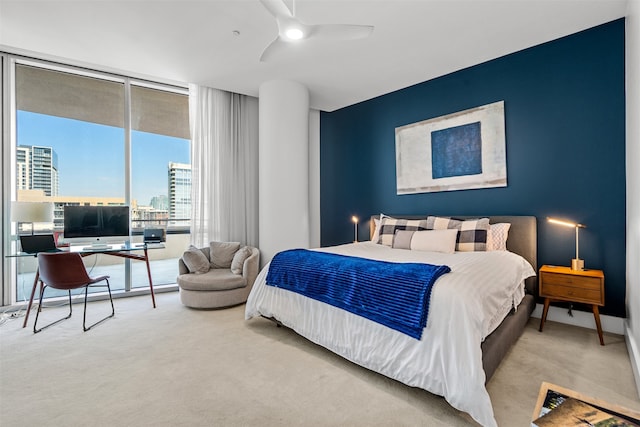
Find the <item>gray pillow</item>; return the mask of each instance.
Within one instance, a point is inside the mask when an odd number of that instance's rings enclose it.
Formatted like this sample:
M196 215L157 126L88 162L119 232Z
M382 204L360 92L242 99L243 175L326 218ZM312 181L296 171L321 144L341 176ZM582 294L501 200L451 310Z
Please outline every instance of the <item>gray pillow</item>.
M201 274L208 272L210 268L210 264L209 261L203 252L199 249L192 245L190 245L187 251L185 251L182 257L183 261L190 273Z
M396 229L392 247L400 249L411 249L411 241L413 236L416 231L402 230L397 230Z
M232 259L231 268L232 273L239 275L242 275L244 261L252 254L251 248L247 246L244 246L237 251Z
M211 268L230 268L235 253L240 249L240 242L215 242L210 242L210 256L211 262L210 264Z

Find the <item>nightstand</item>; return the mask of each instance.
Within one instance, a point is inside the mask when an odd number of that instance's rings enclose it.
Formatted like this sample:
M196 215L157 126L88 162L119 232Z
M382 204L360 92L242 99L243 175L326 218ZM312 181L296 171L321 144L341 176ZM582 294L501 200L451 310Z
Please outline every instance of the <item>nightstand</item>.
M540 324L539 331L542 332L548 311L550 302L555 301L564 301L589 304L591 305L598 333L600 344L604 346L603 335L598 307L604 305L604 276L603 271L590 269L582 271L572 270L568 267L544 265L539 269L539 296L545 298L543 312Z

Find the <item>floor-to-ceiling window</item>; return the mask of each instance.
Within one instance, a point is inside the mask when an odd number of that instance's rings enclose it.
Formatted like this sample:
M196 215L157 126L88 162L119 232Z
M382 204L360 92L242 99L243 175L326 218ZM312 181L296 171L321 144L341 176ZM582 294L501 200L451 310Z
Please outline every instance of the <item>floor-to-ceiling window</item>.
M144 228L164 228L167 236L165 248L150 250L151 272L155 287L174 284L177 273L177 261L189 240L189 212L181 212L179 217L171 216L170 203L176 195L167 178L176 163L189 167L190 147L188 124L188 98L187 89L134 79L128 77L4 55L4 72L10 76L3 80L3 105L8 105L11 111L2 111L11 130L3 133L3 191L4 212L11 213L12 202L46 202L54 205L54 219L49 223L23 224L5 219L5 250L9 254L17 248L20 233L53 233L61 244L67 243L64 234L64 207L69 205L104 206L121 205L130 207L130 241L141 241ZM93 275L102 272L111 276L112 288L124 292L149 286L145 263L127 260L102 254L84 258ZM5 259L5 278L10 277L10 289L5 283L3 304L25 301L29 297L35 273L35 258Z
M171 202L176 196L176 191L166 179L173 163L185 164L189 167L188 184L190 194L191 181L190 168L190 150L188 108L188 96L186 92L176 93L156 85L142 85L138 83L131 85L131 198L136 207L132 223L133 230L140 233L145 228L166 228L167 232L166 253L157 250L149 252L153 263L152 273L155 283L174 283L177 276L177 259L188 245L190 224L190 209L176 216L170 209ZM133 273L132 288L148 286L145 264L139 262L132 264Z

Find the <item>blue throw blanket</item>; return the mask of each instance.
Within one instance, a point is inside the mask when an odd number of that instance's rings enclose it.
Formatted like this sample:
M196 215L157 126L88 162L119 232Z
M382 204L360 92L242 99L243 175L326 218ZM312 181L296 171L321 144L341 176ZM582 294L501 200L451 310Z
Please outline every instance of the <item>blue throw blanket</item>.
M416 263L396 263L300 249L294 249L278 253L271 262L266 281L267 285L289 290L343 309L404 333L417 339L421 338L427 319L430 295L433 283L442 275L450 272L450 267Z

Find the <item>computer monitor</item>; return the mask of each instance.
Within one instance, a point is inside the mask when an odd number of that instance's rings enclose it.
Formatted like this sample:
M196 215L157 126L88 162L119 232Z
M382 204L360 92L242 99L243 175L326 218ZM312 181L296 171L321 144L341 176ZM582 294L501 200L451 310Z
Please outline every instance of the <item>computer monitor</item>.
M130 213L128 206L64 206L64 240L68 243L72 243L98 245L112 243L123 242L129 240L130 232L130 223L129 219Z

